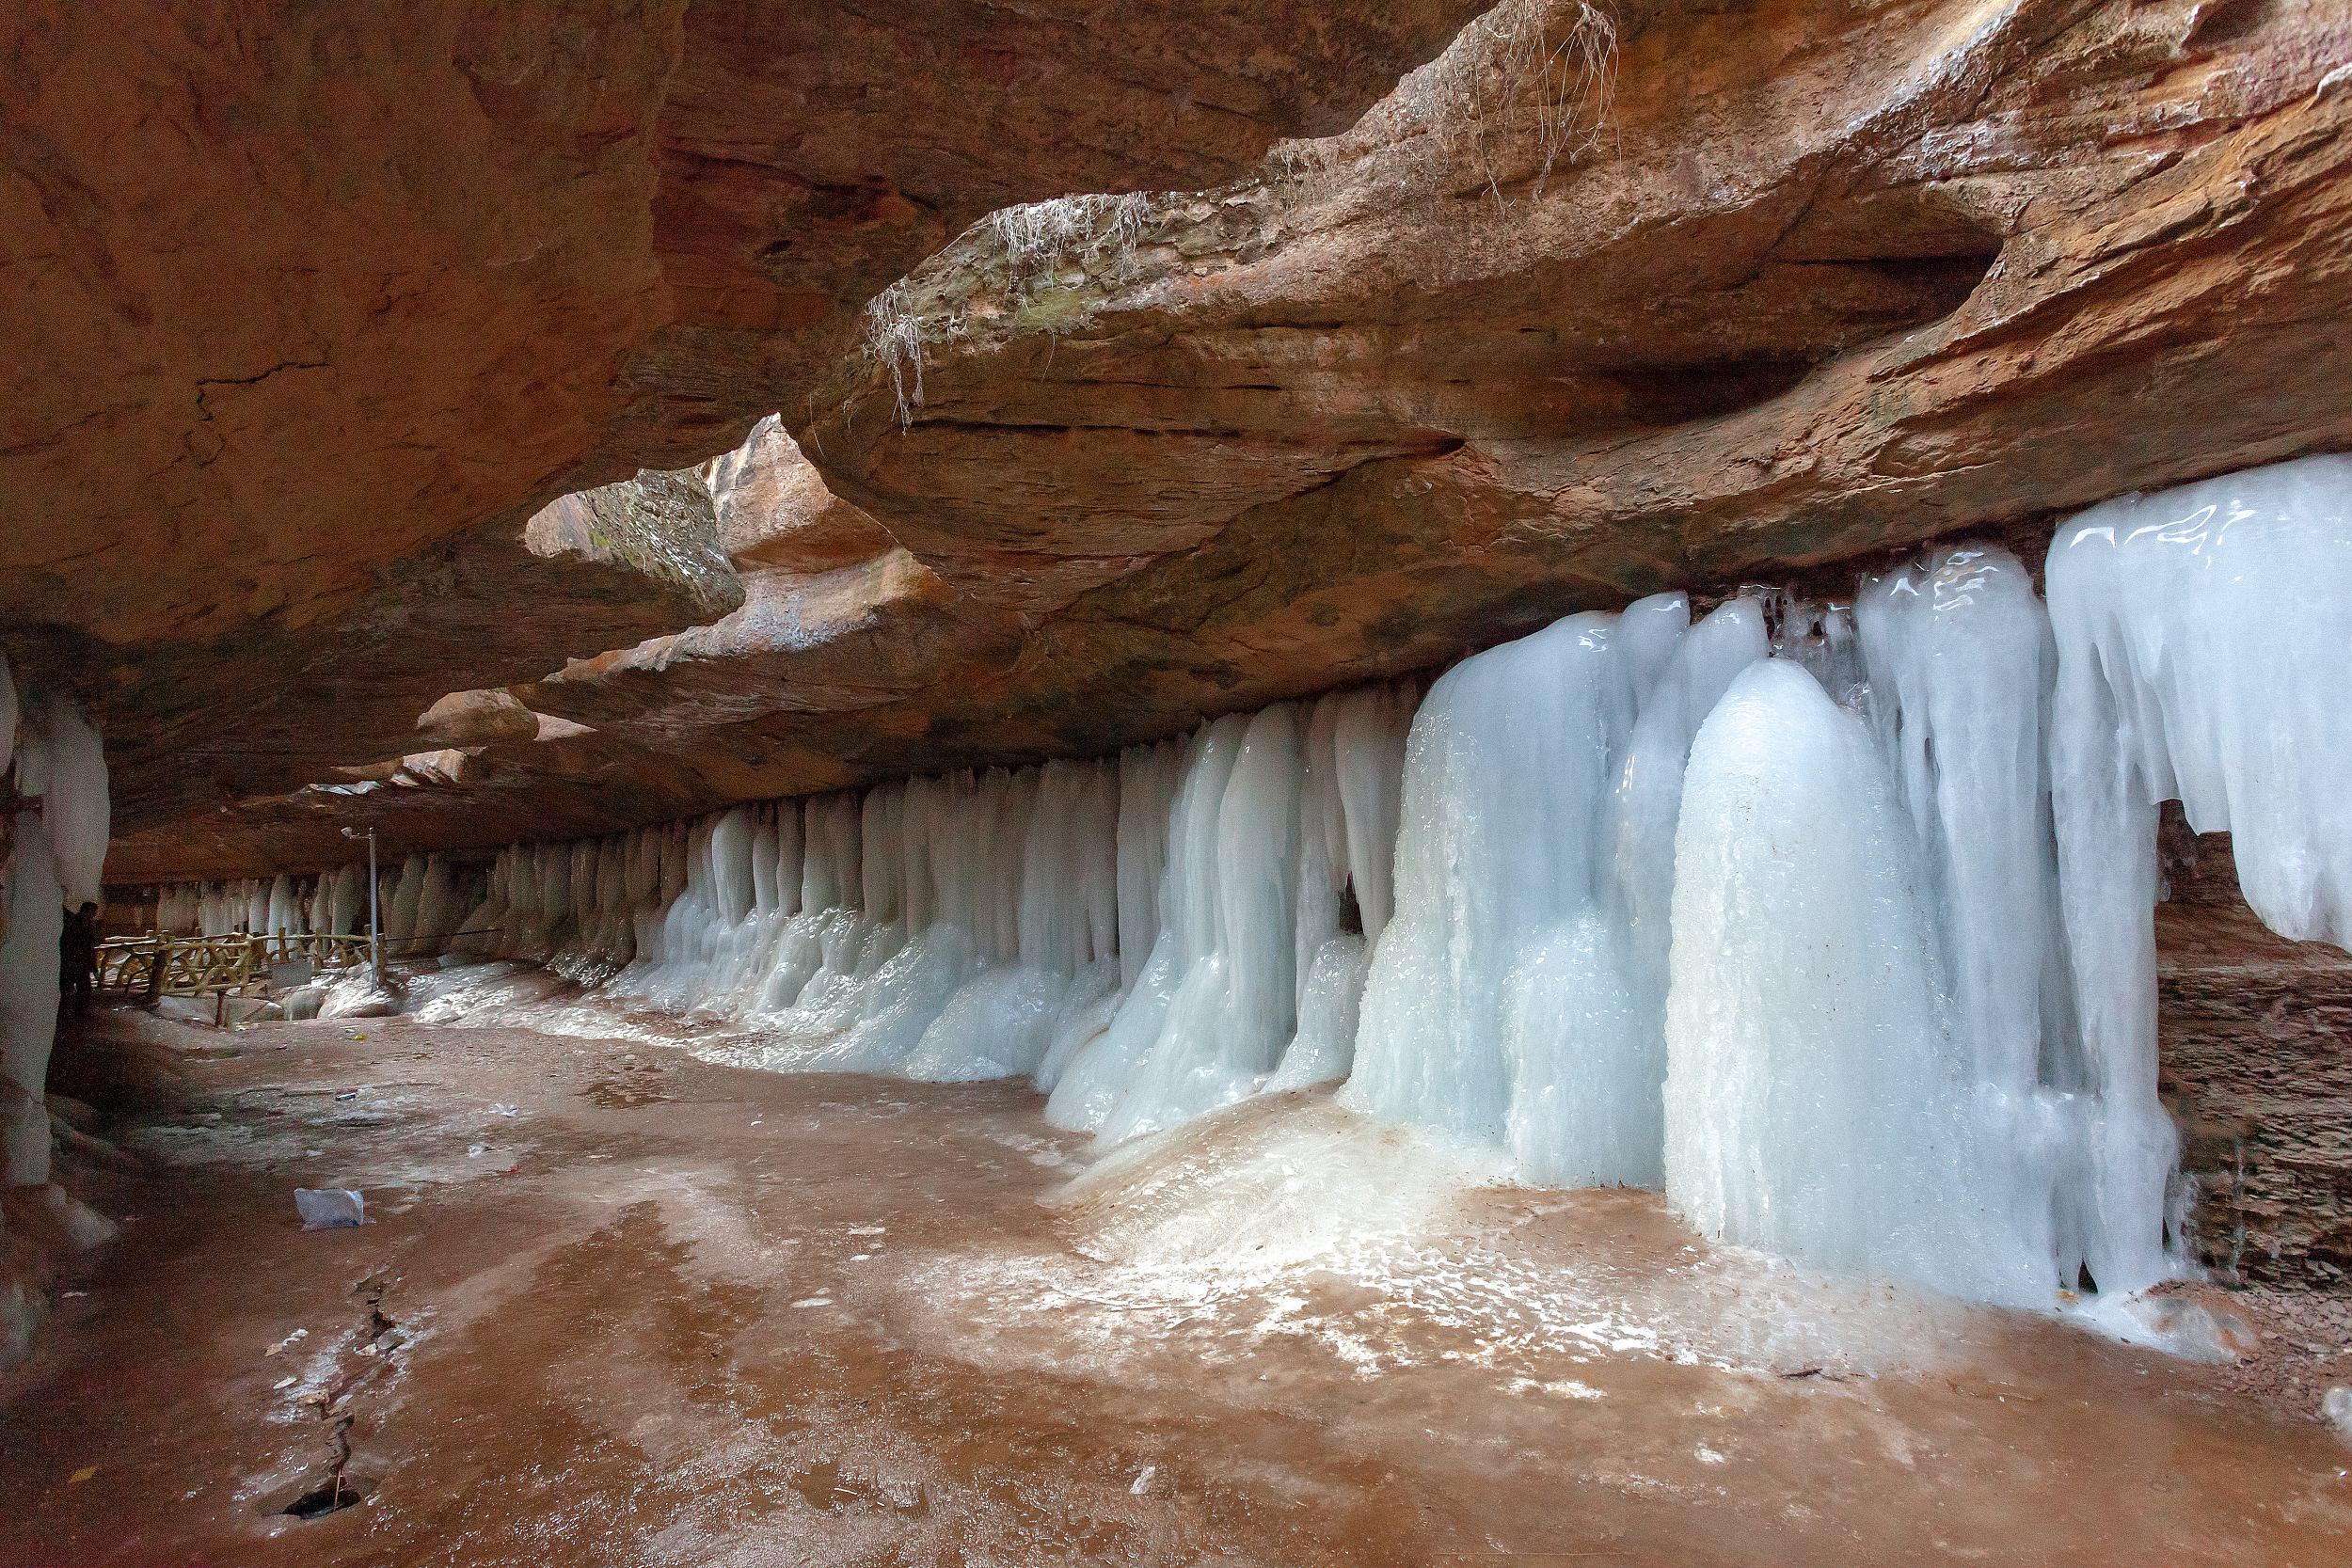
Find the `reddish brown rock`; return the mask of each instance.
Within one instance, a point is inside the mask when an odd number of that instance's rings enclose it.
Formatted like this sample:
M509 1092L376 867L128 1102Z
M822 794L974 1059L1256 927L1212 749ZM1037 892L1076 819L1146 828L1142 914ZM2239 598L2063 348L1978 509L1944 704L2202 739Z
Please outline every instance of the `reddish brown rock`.
M533 678L574 657L713 618L634 572L549 572L523 540L525 520L561 494L707 458L837 360L866 298L984 210L1073 189L1232 180L1279 136L1333 129L1437 49L1475 8L1465 0L1193 5L1069 0L1028 6L612 3L74 6L45 0L0 22L0 242L11 370L0 432L0 630L16 663L87 701L107 731L126 832L409 749L416 716L442 693Z
M569 668L531 705L649 737L717 801L973 764L1104 752L1230 709L1445 662L1560 615L1673 585L1721 594L1744 579L1836 581L1930 537L1992 532L2032 555L2057 515L2110 495L2352 442L2352 24L2326 6L2162 4L1627 6L1606 108L1575 47L1602 34L1574 3L1513 0L1342 137L1283 149L1258 177L1203 193L1075 200L1005 214L962 234L882 302L877 348L850 357L816 401L781 408L807 460L945 587L875 621L825 608L792 635L747 635L755 618ZM423 838L468 843L530 796L533 755L492 749L488 783L403 819ZM264 847L277 807L246 811ZM641 798L614 793L613 827Z
M835 498L772 414L758 421L743 447L712 461L701 470L713 497L721 546L739 569L783 568L803 573L822 573L873 560L893 548L898 542L860 508Z
M2193 1235L2203 1260L2235 1277L2304 1288L2341 1289L2352 1282L2352 956L2327 943L2289 942L2265 929L2239 895L2228 834L2190 835L2176 808L2168 808L2169 896L2156 912L2163 1092L2184 1132L2183 1168L2194 1183Z

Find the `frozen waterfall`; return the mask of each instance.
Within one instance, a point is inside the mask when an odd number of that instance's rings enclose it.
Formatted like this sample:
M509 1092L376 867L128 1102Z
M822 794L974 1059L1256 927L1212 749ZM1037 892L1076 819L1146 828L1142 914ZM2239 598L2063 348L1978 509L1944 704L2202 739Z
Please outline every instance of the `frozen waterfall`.
M1249 1095L1343 1081L1343 1104L1503 1154L1530 1182L1659 1186L1698 1230L1828 1266L1904 1274L1974 1298L2039 1307L2089 1275L2105 1292L2146 1287L2178 1268L2183 1241L2167 1222L2176 1136L2154 1093L2154 809L2177 794L2197 829L2233 831L2249 902L2283 934L2346 942L2352 925L2352 459L2326 456L2104 504L2062 527L2050 548L2046 609L2025 564L1992 545L1947 546L1863 579L1851 605L1747 590L1695 621L1680 593L1566 619L1449 668L1417 705L1412 685L1365 687L1224 718L1116 758L925 778L732 810L592 841L509 847L487 867L423 855L386 869L380 890L398 957L541 963L612 999L711 1023L707 1054L778 1070L854 1070L940 1080L1028 1076L1054 1123L1114 1142L1157 1132ZM222 930L290 920L351 930L366 908L365 873L349 866L318 879L167 889L168 921Z

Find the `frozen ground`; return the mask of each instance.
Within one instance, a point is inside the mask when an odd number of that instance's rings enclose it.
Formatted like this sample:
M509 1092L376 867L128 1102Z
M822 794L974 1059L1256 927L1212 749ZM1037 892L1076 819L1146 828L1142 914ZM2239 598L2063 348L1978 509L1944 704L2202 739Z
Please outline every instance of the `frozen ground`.
M2201 1366L2038 1319L1805 1272L1697 1242L1647 1194L1515 1189L1420 1133L1366 1122L1311 1093L1267 1097L1095 1162L1025 1087L742 1071L648 1039L436 1026L404 1018L186 1032L236 1056L190 1060L186 1105L124 1138L179 1167L135 1200L125 1236L0 1389L0 1560L12 1564L292 1563L1431 1563L2341 1562L2352 1557L2352 1452L2286 1397L2257 1399L2243 1366ZM306 1523L275 1512L319 1480L341 1416L367 1502ZM359 1230L299 1231L294 1187L361 1187L373 1223Z

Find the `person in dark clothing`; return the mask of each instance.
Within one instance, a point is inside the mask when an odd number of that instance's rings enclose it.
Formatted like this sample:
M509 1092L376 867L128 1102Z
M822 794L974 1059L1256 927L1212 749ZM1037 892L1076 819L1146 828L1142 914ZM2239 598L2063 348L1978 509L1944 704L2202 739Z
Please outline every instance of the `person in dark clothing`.
M66 912L59 941L60 993L70 1011L78 1016L87 1012L91 999L98 943L98 905L87 901L78 910Z

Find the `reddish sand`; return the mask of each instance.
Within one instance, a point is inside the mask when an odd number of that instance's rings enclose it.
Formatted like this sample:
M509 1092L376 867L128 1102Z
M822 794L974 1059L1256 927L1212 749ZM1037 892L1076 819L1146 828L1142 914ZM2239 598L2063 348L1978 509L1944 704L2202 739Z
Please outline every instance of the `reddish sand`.
M1104 1260L1120 1199L1041 1205L1089 1156L1023 1088L735 1071L655 1046L368 1020L204 1035L242 1054L190 1064L186 1106L131 1140L183 1167L136 1196L124 1236L60 1302L32 1361L0 1380L0 1562L16 1565L995 1563L1807 1564L1922 1561L2341 1564L2352 1560L2352 1451L2321 1427L2230 1392L2229 1374L2005 1313L1928 1311L1919 1370L1862 1376L1837 1357L1695 1354L1622 1303L1698 1291L1746 1334L1772 1327L1749 1275L1706 1273L1689 1238L1646 1195L1483 1193L1424 1246L1258 1270ZM363 1187L373 1224L353 1230L298 1230L293 1187ZM329 1479L343 1415L357 1505L305 1522L278 1511ZM1571 1276L1609 1282L1619 1328L1580 1326L1542 1287Z

